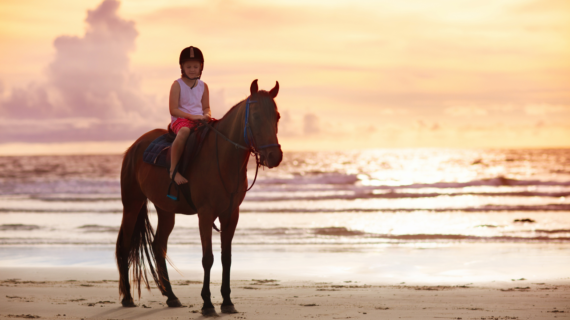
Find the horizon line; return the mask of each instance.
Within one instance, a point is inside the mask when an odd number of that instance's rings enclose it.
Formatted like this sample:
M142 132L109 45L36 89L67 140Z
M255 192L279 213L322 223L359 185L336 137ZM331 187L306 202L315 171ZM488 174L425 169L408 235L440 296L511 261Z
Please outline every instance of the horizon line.
M134 142L134 140L126 141L98 141L64 142L36 143L27 142L5 143L0 143L0 157L23 156L61 156L84 155L119 155L124 153ZM570 145L562 146L558 145L546 146L484 146L463 147L445 146L401 146L358 148L311 148L306 145L302 147L287 147L283 148L283 152L328 152L351 151L388 150L424 149L459 150L536 150L559 149L570 149Z

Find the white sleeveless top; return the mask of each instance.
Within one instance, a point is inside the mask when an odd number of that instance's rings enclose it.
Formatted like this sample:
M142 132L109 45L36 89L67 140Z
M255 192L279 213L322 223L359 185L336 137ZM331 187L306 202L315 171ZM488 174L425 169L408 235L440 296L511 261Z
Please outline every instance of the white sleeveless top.
M181 78L177 80L180 87L180 96L178 104L178 108L183 111L190 114L195 115L203 115L203 112L201 100L203 95L204 89L204 83L198 78L195 88L190 88ZM174 123L179 117L171 116L171 123Z

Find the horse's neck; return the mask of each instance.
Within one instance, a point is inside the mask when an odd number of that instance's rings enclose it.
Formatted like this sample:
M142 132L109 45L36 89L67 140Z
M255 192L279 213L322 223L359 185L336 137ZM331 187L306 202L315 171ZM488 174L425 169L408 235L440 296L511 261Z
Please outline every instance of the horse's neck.
M233 108L218 122L217 129L227 137L231 140L239 144L244 145L245 143L244 139L243 134L245 111L245 106L246 102L242 100L237 106Z
M216 126L216 128L230 140L243 146L245 146L245 140L243 135L245 116L245 107L246 101L241 101L236 107L232 109L220 120ZM249 151L244 150L236 147L222 138L217 136L217 146L219 153L220 166L227 168L228 171L234 171L246 165L249 158Z

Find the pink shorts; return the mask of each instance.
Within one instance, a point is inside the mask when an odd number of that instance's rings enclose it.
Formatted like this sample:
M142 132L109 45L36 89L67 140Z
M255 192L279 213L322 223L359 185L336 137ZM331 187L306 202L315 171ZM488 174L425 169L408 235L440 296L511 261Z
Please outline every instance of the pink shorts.
M200 125L202 123L201 122L193 120L191 120L183 118L177 118L177 119L173 124L172 122L170 126L172 130L176 135L180 129L184 127L187 127L191 129L196 127Z

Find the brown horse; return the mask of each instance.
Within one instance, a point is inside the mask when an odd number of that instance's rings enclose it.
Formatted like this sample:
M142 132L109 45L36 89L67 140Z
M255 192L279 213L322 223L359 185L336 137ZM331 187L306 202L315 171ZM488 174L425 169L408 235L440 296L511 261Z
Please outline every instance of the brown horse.
M234 106L215 125L214 129L205 138L201 151L183 175L188 179L195 211L184 198L174 201L166 196L170 180L168 170L144 163L142 159L143 152L154 139L166 133L166 130L156 129L141 136L125 153L121 173L121 193L124 212L116 246L116 258L120 275L119 288L123 307L134 307L129 280L129 267L133 267L133 283L140 297L142 281L150 291L148 270L163 295L168 296L167 303L171 308L183 306L172 291L165 262L168 238L175 224L175 213L188 214L198 214L200 234L203 254L202 263L204 271L203 287L201 293L204 302L201 314L207 316L217 315L210 297L210 272L214 259L212 251L212 228L216 219L220 221L223 275L221 289L223 300L221 311L225 313L237 313L230 298L230 276L232 241L239 218L239 207L245 196L248 184L246 173L247 165L251 151L258 154L260 163L270 168L278 166L282 159L282 151L277 138L277 129L279 114L274 99L278 95L279 83L270 92L258 91L257 79L250 86L250 97ZM158 221L156 235L148 219L147 203L149 199L157 209Z

